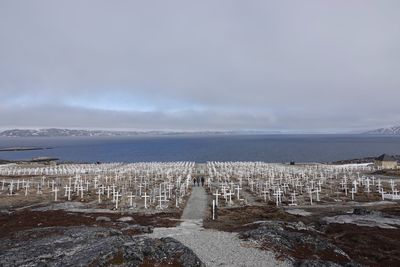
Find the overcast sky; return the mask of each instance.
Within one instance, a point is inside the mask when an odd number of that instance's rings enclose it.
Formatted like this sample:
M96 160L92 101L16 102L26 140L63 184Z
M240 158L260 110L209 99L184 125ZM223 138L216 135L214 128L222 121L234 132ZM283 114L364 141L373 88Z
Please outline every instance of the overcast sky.
M275 1L215 1L150 1L103 1L99 0L33 1L0 0L0 128L16 128L59 127L95 129L166 130L266 130L335 132L348 131L400 124L400 0L395 0Z

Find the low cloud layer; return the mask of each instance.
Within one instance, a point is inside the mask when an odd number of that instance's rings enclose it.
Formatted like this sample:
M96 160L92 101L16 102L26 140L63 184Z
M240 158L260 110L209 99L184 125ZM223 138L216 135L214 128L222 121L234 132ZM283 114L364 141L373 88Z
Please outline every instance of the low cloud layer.
M0 2L0 128L53 127L151 130L237 130L244 129L298 131L342 131L371 128L400 123L400 110L398 106L400 95L400 30L400 1L344 1L225 1L113 1L28 1L23 4L11 0Z

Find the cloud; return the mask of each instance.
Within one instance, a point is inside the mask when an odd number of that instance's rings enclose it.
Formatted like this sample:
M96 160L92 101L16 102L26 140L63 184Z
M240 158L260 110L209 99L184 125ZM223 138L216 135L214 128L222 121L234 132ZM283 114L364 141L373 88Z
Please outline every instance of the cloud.
M365 128L398 123L400 114L397 104L400 94L400 34L398 10L400 5L399 1L311 1L255 1L249 2L215 1L117 1L48 1L38 0L20 4L16 1L1 1L0 6L0 96L3 104L0 125L22 127L44 126L149 129L245 129L319 130ZM29 120L23 118L29 112Z
M171 112L153 111L146 112L128 111L121 111L90 109L77 107L55 106L39 106L35 107L25 107L17 109L9 107L0 107L3 123L12 127L17 127L23 125L28 128L43 127L62 127L94 129L108 129L111 124L115 129L128 130L178 130L187 131L208 129L209 130L221 130L230 129L234 130L258 128L263 129L271 125L275 121L272 117L264 115L255 115L248 113L242 113L235 112L228 114L215 111L194 111L188 110Z

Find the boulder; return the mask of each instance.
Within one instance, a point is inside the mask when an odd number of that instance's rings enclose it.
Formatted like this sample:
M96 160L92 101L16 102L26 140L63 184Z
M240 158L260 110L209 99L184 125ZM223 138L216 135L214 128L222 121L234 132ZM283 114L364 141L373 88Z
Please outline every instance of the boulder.
M129 216L125 217L122 217L117 220L120 222L128 222L133 221L133 218Z
M104 216L100 216L96 218L96 221L101 222L109 222L112 220L108 217Z

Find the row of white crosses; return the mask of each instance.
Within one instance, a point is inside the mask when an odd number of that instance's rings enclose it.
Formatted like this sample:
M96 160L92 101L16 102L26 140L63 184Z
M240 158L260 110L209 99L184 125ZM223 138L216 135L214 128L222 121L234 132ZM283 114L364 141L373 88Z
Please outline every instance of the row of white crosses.
M17 164L11 164L1 165L0 170L0 175L5 176L36 176L40 175L51 176L65 176L77 174L92 174L100 172L106 172L117 168L123 165L122 163L109 163L105 164L64 164L52 166L30 167L22 167Z
M229 185L237 184L242 190L244 186L252 195L262 198L265 202L273 200L277 206L282 205L284 198L288 204L293 206L297 205L300 197L303 203L309 202L311 206L316 202L320 202L322 196L331 198L335 190L343 190L345 197L348 197L348 191L351 187L351 197L353 201L356 193L361 192L372 193L376 182L379 188L377 192L382 192L381 181L365 174L374 170L374 166L360 165L329 165L317 164L299 165L291 166L283 164L270 164L259 162L208 162L207 165L210 181L209 185L213 186L213 195L216 197L215 202L220 203L219 198L224 197L226 203L232 204L230 199L226 197L230 197ZM399 195L392 180L391 181L392 195Z
M98 205L106 201L113 203L115 209L120 209L123 202L130 208L136 206L137 202L142 201L145 209L152 207L162 209L169 205L170 201L175 199L175 206L179 208L188 192L188 188L191 181L191 176L194 166L194 162L173 162L165 163L156 162L152 163L138 163L124 164L120 163L100 164L65 164L54 166L35 168L23 168L18 165L3 166L0 170L1 175L8 177L2 181L0 194L7 190L9 197L22 190L27 198L31 192L30 187L37 186L36 194L43 194L43 190L54 195L53 201L72 201L74 197L82 200L96 194Z
M259 167L263 163L209 163L209 169L210 177L215 178L220 188L217 189L218 190L222 189L224 192L224 183L234 183L230 177L236 177L236 182L238 182L238 188L242 189L243 181L248 185L250 191L258 195L262 195L265 202L267 201L267 195L269 201L272 194L275 198L277 206L282 202L282 196L288 192L290 187L288 183L284 182L279 186L273 183L274 179L272 176L266 181L258 179L254 176L254 170L260 170ZM294 194L292 192L292 203L296 199ZM218 191L214 194L218 197ZM283 173L280 173L281 179Z

